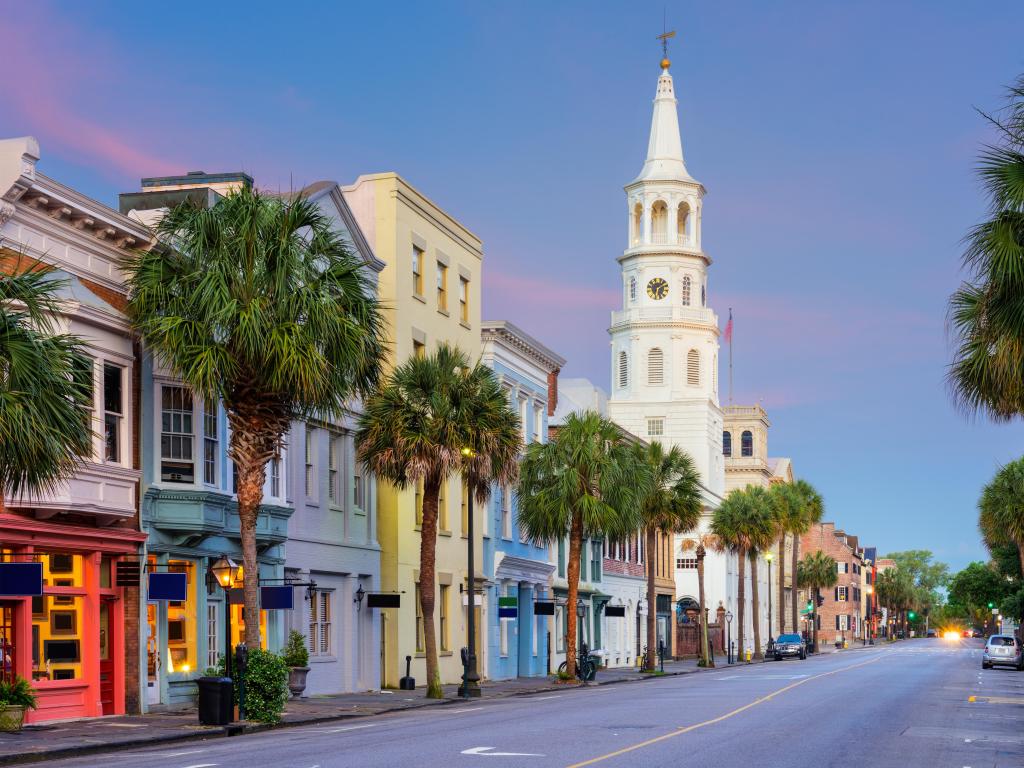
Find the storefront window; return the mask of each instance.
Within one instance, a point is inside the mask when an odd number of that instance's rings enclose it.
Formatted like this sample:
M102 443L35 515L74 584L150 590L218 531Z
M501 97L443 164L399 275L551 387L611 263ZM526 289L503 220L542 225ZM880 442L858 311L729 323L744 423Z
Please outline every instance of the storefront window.
M231 606L232 618L232 624L231 628L232 636L232 648L236 648L240 644L245 643L245 633L244 606L236 604ZM260 627L260 645L262 649L267 649L266 632L266 611L261 610L259 613Z
M33 680L73 680L82 678L83 628L83 598L78 596L49 594L33 599L33 625L32 636Z
M167 606L167 646L168 650L167 669L168 673L178 673L187 674L197 669L197 618L195 569L190 562L171 560L166 567L168 572L185 573L187 581L186 601L168 601Z

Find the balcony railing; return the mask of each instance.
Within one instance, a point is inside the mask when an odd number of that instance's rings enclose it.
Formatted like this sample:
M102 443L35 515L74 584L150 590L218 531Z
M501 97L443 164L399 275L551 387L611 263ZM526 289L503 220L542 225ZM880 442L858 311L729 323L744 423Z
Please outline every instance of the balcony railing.
M713 310L706 308L667 306L669 307L640 307L619 311L613 311L611 325L615 326L629 322L694 322L706 324L717 324L717 318Z

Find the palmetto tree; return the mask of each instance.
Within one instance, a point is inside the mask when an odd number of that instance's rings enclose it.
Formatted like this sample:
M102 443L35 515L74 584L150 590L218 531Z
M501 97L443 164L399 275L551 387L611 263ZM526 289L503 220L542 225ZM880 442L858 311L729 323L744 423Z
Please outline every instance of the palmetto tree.
M909 574L898 568L889 568L878 576L876 587L879 601L897 616L905 637L906 635L906 613L913 605L915 591L912 579Z
M675 445L667 450L658 441L634 446L634 458L638 465L646 465L650 474L649 489L641 504L643 533L646 542L647 560L647 648L646 669L654 669L656 658L655 638L657 617L654 608L656 601L655 585L657 558L652 556L657 550L657 532L667 534L690 531L698 525L702 508L699 474L690 456ZM702 595L700 609L704 608Z
M53 490L56 483L68 476L91 450L92 435L89 425L89 411L92 396L90 360L84 353L81 341L72 335L55 333L54 317L59 311L58 291L62 283L52 277L51 269L37 263L18 260L8 274L0 275L0 511L4 511L4 497L38 494Z
M776 484L771 490L776 512L782 532L779 539L779 571L778 600L781 628L785 632L785 596L784 587L785 565L785 534L792 535L791 579L794 585L794 593L790 608L791 632L797 632L798 622L798 605L795 594L796 574L800 557L800 537L809 531L812 526L820 522L824 514L823 499L810 483L804 480L796 480L795 482Z
M312 202L300 197L288 200L260 195L255 189L243 188L205 209L186 202L170 211L157 225L158 247L136 254L124 263L129 289L128 314L147 351L183 380L199 398L223 401L231 433L228 453L237 471L237 493L244 572L244 617L246 646L259 648L258 569L255 531L268 463L279 451L292 421L314 416L329 417L342 413L351 398L369 393L378 380L385 351L384 333L375 287L365 275L363 265L334 230L331 219Z
M751 485L744 491L748 498L749 507L745 525L745 537L747 541L747 554L750 561L751 571L752 624L754 640L754 660L763 661L760 624L759 579L759 565L760 553L768 549L778 537L778 520L772 498L766 489Z
M714 667L714 655L710 651L708 639L708 616L705 601L704 561L708 549L719 551L723 549L718 538L713 534L709 532L689 537L682 541L681 546L683 551L694 550L697 563L698 591L700 611L701 657L701 665L705 667Z
M820 550L808 553L798 564L797 573L797 582L799 586L810 590L812 599L812 643L816 652L818 645L818 602L821 589L834 586L838 580L837 560Z
M442 698L434 617L436 582L436 549L439 491L452 475L461 474L468 489L482 503L488 498L492 483L510 484L516 481L518 452L522 443L518 415L508 406L508 400L492 370L478 363L472 365L463 351L441 343L431 355L409 359L395 370L380 389L366 400L357 428L356 441L358 456L375 475L400 488L423 482L419 581L427 675L427 697ZM475 574L469 574L467 586L475 589Z
M638 530L642 525L641 506L650 485L649 469L637 462L631 449L624 443L621 432L616 425L596 412L571 413L552 440L545 444L530 444L522 463L518 494L518 523L529 538L548 542L569 536L567 609L571 614L576 605L580 572L580 555L584 538L622 538ZM569 620L567 624L566 666L569 676L576 675L576 622ZM648 559L654 559L654 551L648 551Z
M951 296L949 315L956 348L948 379L956 402L969 412L983 412L997 421L1004 421L1024 413L1024 292L1024 76L1009 91L1008 103L1002 115L986 116L997 129L997 143L985 147L980 157L978 174L988 197L989 218L971 230L966 239L964 263L969 272L968 280Z
M1011 543L1017 547L1022 572L1024 572L1024 457L1003 466L983 490L979 503L979 527L987 544L990 549L1001 544Z

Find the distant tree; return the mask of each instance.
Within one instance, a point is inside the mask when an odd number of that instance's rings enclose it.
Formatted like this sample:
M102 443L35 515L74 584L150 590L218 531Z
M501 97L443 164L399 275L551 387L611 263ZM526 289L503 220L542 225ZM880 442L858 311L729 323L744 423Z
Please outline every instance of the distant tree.
M949 582L949 568L945 563L933 562L933 553L928 550L910 550L886 555L895 561L900 572L910 579L913 591L912 602L922 613L928 611L942 603L941 589Z
M949 581L948 595L949 603L962 606L974 625L982 625L990 621L991 613L989 602L998 605L1013 592L1011 583L998 573L993 565L980 562L973 562L953 576Z

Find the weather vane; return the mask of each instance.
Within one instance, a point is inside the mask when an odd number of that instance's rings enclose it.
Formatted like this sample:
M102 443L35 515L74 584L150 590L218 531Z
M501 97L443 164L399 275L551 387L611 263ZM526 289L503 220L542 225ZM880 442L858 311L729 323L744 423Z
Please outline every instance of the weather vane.
M670 65L670 60L668 59L667 48L668 40L672 38L676 35L676 31L667 31L667 24L663 16L663 33L656 38L661 41L663 52L663 59L661 63L662 69L668 69Z

